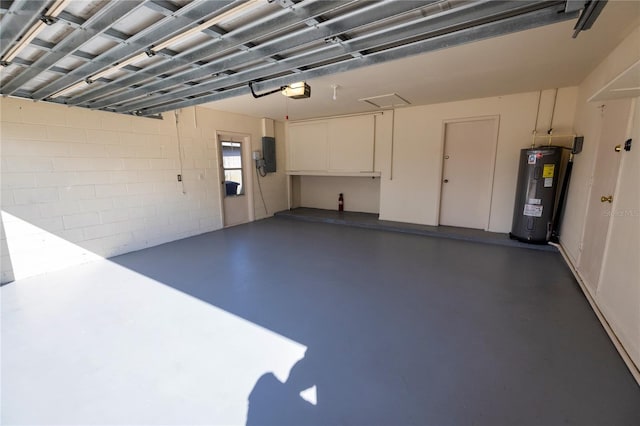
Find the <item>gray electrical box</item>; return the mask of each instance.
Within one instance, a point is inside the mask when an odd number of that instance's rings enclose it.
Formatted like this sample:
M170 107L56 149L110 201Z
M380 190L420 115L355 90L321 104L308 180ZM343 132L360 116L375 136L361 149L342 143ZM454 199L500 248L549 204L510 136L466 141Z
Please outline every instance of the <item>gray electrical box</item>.
M264 169L266 173L272 173L276 172L276 159L275 138L271 137L262 137L262 150L264 161Z
M574 154L578 154L582 152L584 137L582 136L575 136L574 139L573 143L572 152Z

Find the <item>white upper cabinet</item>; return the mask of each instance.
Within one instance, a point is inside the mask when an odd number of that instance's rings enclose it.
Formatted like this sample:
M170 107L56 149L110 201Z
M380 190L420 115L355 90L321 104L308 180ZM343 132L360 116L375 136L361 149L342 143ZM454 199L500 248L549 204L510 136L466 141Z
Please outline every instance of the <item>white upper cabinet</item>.
M326 122L314 122L312 123L297 123L289 125L289 133L287 141L287 165L289 171L326 171L328 166L327 157L327 147L328 127Z
M375 120L373 115L348 117L297 123L292 123L288 126L287 151L287 161L288 171L293 174L315 174L342 175L375 174L374 165L375 137Z
M328 167L329 171L343 172L374 172L374 116L370 115L335 119L330 121L328 128L329 133L328 142L329 147L328 151Z

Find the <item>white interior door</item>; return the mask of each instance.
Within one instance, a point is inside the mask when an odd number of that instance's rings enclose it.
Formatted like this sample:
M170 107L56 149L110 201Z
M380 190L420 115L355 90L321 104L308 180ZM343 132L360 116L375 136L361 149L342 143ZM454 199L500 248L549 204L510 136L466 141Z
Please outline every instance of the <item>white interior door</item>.
M631 99L623 99L606 102L603 112L600 140L593 143L598 143L593 178L587 212L578 269L581 274L582 278L593 294L597 289L611 213L612 202L602 201L602 197L608 198L614 194L619 171L620 153L615 151L616 145L623 145L628 132L629 118L631 106Z
M219 135L218 140L220 156L221 189L223 212L223 222L225 227L246 223L250 221L249 207L250 189L249 181L251 177L252 168L247 167L247 160L250 156L247 150L249 143L243 138L226 135Z
M495 154L498 126L498 117L493 118L445 123L444 153L439 225L481 229L487 229L489 220L491 195L495 160Z

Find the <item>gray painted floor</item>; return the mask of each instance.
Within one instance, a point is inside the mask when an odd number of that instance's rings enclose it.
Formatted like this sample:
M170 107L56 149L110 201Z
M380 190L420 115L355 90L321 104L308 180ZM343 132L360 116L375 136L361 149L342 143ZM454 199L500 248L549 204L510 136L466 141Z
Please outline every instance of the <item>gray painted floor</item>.
M640 425L640 389L627 370L558 253L455 240L272 218L5 285L2 289L2 424L85 424L424 425Z
M331 210L301 207L293 209L277 212L276 217L309 222L326 223L363 228L405 233L475 242L548 251L557 251L556 247L545 244L530 244L511 239L508 234L492 232L476 229L447 226L432 226L383 220L379 220L379 214L356 212L340 212Z

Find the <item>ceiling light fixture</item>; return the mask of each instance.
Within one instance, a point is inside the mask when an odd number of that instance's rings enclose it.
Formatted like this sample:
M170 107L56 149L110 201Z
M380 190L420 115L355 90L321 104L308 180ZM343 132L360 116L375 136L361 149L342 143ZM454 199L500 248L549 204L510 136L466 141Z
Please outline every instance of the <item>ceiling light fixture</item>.
M51 97L57 97L64 96L73 91L88 84L90 84L83 80L56 93L50 96Z
M263 0L249 0L249 1L227 11L210 19L199 25L175 36L151 48L151 52L157 52L164 49L169 46L200 32L212 26L235 17L240 14L248 10L253 8Z
M57 0L48 10L46 15L41 16L37 23L35 23L7 53L2 59L2 65L6 66L43 30L46 26L55 22L55 19L72 0Z
M93 83L99 79L112 74L118 71L127 66L144 59L148 58L148 55L144 52L143 52L121 62L114 64L113 66L93 75L87 79L87 83Z
M143 52L126 60L116 64L111 67L104 70L86 79L60 91L50 96L53 97L57 97L64 96L69 93L82 86L89 85L101 78L105 77L116 72L121 69L131 64L147 57L147 54Z

